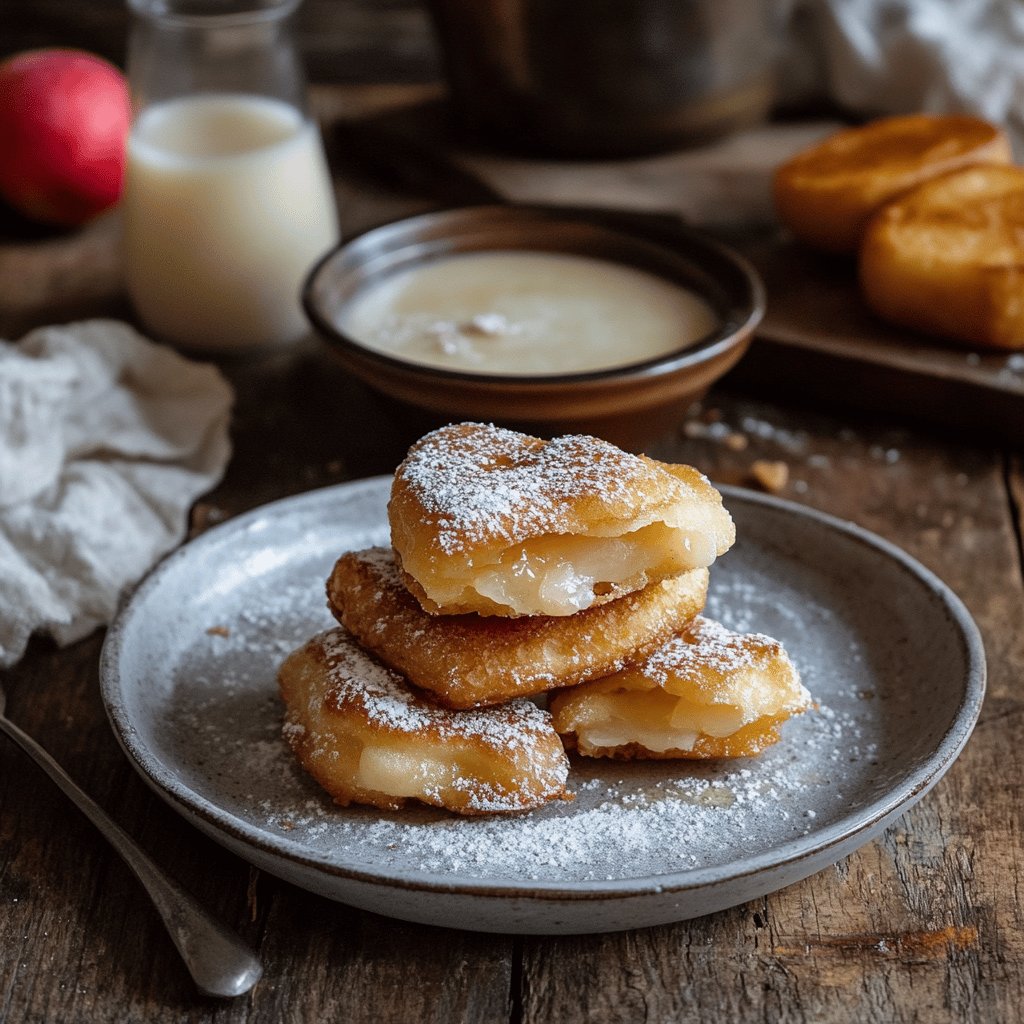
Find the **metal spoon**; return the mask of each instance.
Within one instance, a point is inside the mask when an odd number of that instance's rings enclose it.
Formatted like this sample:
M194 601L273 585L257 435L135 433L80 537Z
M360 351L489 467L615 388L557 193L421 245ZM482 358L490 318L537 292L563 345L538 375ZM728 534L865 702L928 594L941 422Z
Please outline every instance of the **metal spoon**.
M262 976L262 966L248 947L234 934L210 915L195 899L165 875L120 826L116 824L98 804L84 792L43 748L4 715L6 699L3 687L0 683L0 729L25 751L96 826L125 861L149 894L188 970L201 991L209 995L227 997L242 995L251 989Z

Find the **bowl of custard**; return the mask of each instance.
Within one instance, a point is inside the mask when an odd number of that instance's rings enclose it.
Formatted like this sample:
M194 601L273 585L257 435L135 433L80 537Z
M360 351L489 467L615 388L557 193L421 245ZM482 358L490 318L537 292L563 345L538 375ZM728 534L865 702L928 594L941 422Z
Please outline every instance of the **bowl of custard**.
M742 357L764 312L764 289L755 271L742 257L710 237L664 218L567 208L494 205L433 212L374 228L328 252L310 272L303 290L303 304L310 321L350 372L374 389L441 422L474 419L514 426L538 434L589 433L635 449L678 424L690 406Z

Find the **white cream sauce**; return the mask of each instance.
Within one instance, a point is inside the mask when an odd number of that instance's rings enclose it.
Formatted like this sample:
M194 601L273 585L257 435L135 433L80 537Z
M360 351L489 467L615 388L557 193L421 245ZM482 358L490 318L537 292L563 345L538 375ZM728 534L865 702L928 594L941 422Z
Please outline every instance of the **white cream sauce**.
M525 251L482 251L438 259L396 272L364 288L342 312L338 327L365 346L412 362L471 372L517 375L541 375L583 372L632 364L671 353L709 334L721 321L709 303L689 289L647 272L609 261L573 255Z

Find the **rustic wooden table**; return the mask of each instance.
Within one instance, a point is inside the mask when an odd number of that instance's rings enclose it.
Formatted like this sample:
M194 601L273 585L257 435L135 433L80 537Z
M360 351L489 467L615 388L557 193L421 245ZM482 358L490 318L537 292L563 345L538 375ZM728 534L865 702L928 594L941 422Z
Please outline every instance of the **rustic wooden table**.
M693 463L721 482L743 481L755 459L786 462L790 473L783 496L852 520L903 546L957 590L982 627L989 659L989 692L978 728L962 757L934 791L879 839L829 870L767 898L699 920L620 934L551 938L475 934L407 924L328 902L251 868L190 828L145 787L121 753L105 720L96 682L101 633L62 651L36 641L23 661L3 676L10 717L38 739L155 858L258 949L267 973L250 996L224 1003L198 997L138 883L87 823L13 745L0 742L0 1022L346 1021L487 1022L737 1021L1012 1021L1024 1001L1024 914L1021 786L1024 782L1024 559L1024 460L998 443L966 442L888 421L776 403L769 376L760 393L737 393L726 380L685 423L650 449L658 457ZM193 512L194 531L277 497L392 469L410 439L407 426L313 345L273 365L227 367L238 389L233 458L224 480ZM0 336L13 337L33 323L100 311L122 312L112 220L76 236L47 236L10 221L0 251ZM347 231L432 205L339 166L339 198ZM711 421L726 423L747 445L724 444ZM358 95L319 95L322 108L358 102Z

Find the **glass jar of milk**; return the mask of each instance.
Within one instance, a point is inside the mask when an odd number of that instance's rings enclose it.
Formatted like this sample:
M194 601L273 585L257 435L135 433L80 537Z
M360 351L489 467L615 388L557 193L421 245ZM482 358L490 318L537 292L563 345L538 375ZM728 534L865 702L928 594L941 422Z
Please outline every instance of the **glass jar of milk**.
M139 318L153 335L186 348L225 352L267 348L297 341L308 329L300 304L300 285L314 261L339 240L333 191L318 128L306 111L304 80L289 27L289 17L299 0L128 0L135 17L128 62L135 117L128 144L128 164L124 203L124 252L126 284Z

